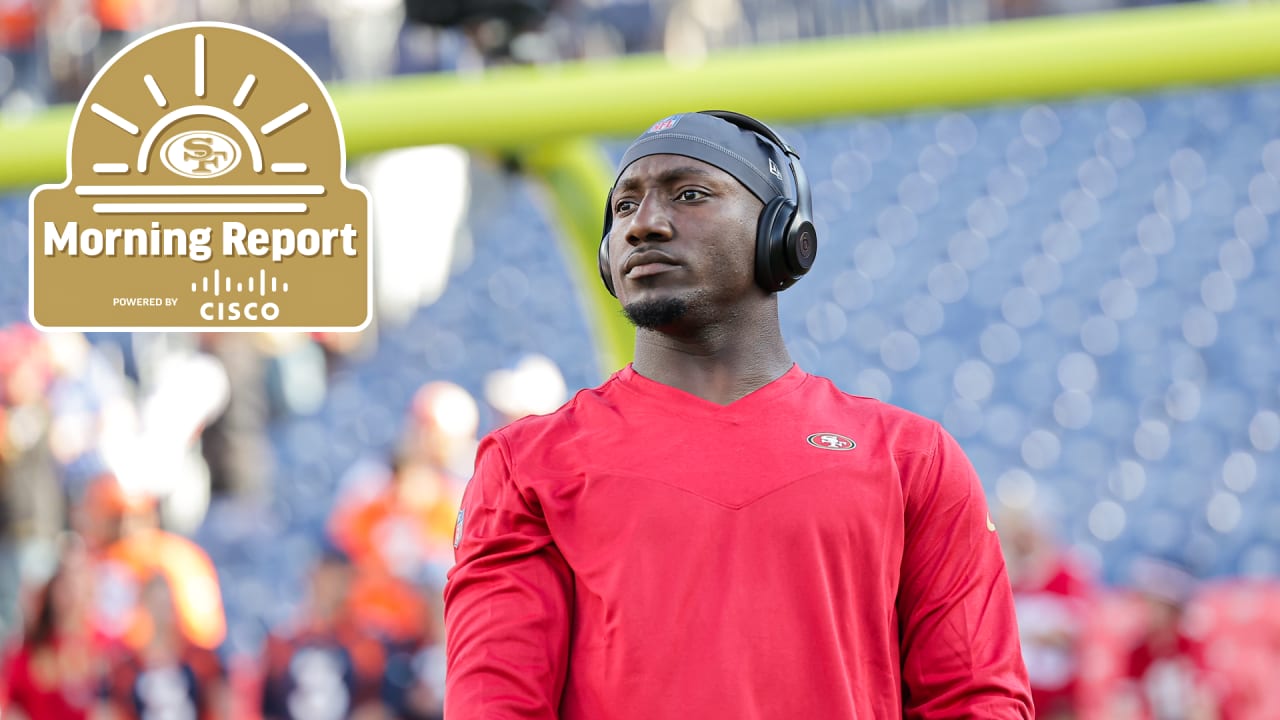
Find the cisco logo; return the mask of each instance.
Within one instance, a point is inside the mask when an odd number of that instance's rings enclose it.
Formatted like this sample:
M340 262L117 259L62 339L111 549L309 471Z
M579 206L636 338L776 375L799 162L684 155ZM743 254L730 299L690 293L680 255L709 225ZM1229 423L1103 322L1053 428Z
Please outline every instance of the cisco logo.
M166 168L183 177L200 179L217 177L227 173L237 166L241 158L240 146L228 136L214 131L188 131L177 135L165 142L161 148L160 159Z

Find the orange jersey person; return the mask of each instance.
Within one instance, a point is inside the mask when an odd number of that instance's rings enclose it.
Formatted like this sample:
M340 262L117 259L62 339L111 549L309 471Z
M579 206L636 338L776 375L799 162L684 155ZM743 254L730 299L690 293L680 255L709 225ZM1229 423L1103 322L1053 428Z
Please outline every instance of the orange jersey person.
M191 540L156 527L155 509L153 500L127 495L113 476L105 475L92 482L77 510L77 521L94 557L97 579L96 621L108 636L121 639L132 648L140 648L145 638L145 613L139 603L145 581L157 574L163 574L171 590L178 626L184 637L200 648L213 649L221 645L226 633L226 623L216 571L208 554Z
M334 542L351 557L355 570L351 595L352 609L361 625L390 638L404 639L420 633L425 609L412 580L420 575L424 566L451 561L452 536L458 501L449 478L440 471L423 465L396 466L381 486L347 493L336 506L329 525Z
M404 641L422 634L426 610L417 586L425 573L442 577L452 562L453 532L463 484L459 468L464 465L469 473L478 423L478 408L473 398L460 386L444 381L424 384L415 394L407 415L400 450L389 468L374 462L353 471L354 480L337 500L329 520L329 535L350 557L356 571L350 598L357 622L392 641Z
M0 50L11 48L28 48L34 43L38 29L39 15L35 3L31 0L0 0Z

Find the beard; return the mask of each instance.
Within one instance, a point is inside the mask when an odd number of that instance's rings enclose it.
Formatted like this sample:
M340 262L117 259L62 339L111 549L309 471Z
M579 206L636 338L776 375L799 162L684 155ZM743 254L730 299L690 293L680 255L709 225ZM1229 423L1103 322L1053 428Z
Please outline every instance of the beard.
M686 316L690 309L689 304L686 300L679 298L661 298L661 299L637 301L628 304L623 307L623 312L631 323L639 329L656 330L673 325Z

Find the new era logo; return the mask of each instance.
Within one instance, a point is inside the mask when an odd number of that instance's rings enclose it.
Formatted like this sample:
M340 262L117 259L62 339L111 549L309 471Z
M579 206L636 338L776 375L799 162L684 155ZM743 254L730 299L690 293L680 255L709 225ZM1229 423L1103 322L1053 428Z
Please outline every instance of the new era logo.
M815 433L807 436L807 442L812 446L827 450L842 451L852 450L856 447L856 443L851 439L843 435L832 433Z
M783 177L781 173L779 168L771 158L769 160L769 172L774 175L780 180L783 180Z

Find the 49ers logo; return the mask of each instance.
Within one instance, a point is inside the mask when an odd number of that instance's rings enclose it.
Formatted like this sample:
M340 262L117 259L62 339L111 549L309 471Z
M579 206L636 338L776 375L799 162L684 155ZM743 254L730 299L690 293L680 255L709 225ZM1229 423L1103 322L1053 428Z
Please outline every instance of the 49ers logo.
M856 448L856 443L851 439L843 435L832 433L815 433L807 436L807 441L810 445L827 450L844 451L850 450Z

